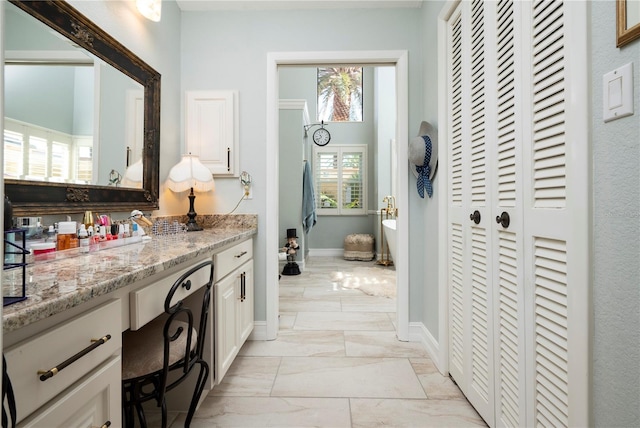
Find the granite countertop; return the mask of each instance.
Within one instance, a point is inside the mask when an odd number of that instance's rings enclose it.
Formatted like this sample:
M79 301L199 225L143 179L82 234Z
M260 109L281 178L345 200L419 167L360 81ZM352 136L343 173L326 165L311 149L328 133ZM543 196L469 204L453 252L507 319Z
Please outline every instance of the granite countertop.
M170 237L155 236L150 240L112 248L104 249L86 254L72 254L67 257L56 256L55 260L36 260L26 266L26 300L3 307L3 332L7 333L18 329L84 303L92 299L109 293L152 275L207 254L212 254L216 250L231 243L249 238L257 233L257 221L240 221L228 222L224 224L218 223L217 227L197 232L184 233ZM12 287L17 287L19 295L21 291L22 268L8 270L3 272L3 295L16 295ZM204 226L211 226L211 221Z

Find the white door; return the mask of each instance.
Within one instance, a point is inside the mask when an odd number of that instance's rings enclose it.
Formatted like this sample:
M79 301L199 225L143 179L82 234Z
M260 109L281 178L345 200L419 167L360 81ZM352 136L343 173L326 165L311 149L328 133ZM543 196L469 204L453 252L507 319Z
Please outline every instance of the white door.
M447 203L449 311L449 370L469 400L491 426L568 426L588 424L588 216L588 180L586 44L585 38L586 8L583 2L539 1L516 2L510 1L484 2L475 0L458 4L447 20L447 113L446 136L448 163Z
M523 181L524 259L527 318L527 367L527 425L566 426L589 426L589 381L589 233L589 140L587 42L587 2L536 0L525 4L522 16L523 39L528 40L522 55L529 64L522 104L529 109L523 115Z
M492 426L494 421L493 398L493 319L491 277L489 268L491 264L491 208L487 202L490 182L486 174L491 168L488 154L485 74L486 70L484 1L461 2L448 30L453 43L449 51L449 63L452 74L448 82L450 116L449 131L450 184L449 199L449 269L451 281L451 356L450 369L452 375L469 400L484 419Z

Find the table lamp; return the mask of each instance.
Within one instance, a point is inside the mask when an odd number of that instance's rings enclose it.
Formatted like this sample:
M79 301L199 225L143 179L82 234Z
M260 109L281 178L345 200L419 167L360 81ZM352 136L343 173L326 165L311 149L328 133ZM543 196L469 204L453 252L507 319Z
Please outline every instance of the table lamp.
M126 170L121 183L122 187L138 188L142 188L143 180L143 168L142 159L140 159L129 166Z
M181 161L170 170L166 183L169 188L174 192L182 192L190 188L189 201L190 199L190 207L187 215L189 219L187 223L187 231L198 231L203 229L197 224L196 219L197 214L194 209L194 203L195 199L194 190L198 192L206 192L214 189L214 180L211 171L200 162L197 155L187 154L182 157Z

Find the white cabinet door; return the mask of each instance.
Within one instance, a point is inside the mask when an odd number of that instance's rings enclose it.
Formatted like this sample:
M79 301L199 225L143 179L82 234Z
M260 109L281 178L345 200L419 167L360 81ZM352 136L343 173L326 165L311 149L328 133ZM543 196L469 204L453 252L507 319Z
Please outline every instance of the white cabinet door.
M253 284L254 280L253 275L253 260L251 260L238 269L240 279L239 284L240 290L239 299L237 299L238 309L238 334L240 347L242 346L252 332L254 325L254 295Z
M240 347L238 334L237 315L237 290L239 283L235 275L232 273L214 285L215 291L216 347L215 351L216 359L216 373L215 371L216 383L219 384L229 368L238 352Z
M119 355L109 360L57 398L43 410L34 414L17 425L22 428L33 427L51 428L56 427L64 428L75 427L100 427L104 426L121 427L121 361Z
M238 129L238 91L187 91L186 98L185 119L186 123L185 130L186 152L199 156L200 161L211 170L212 174L226 176L239 176Z

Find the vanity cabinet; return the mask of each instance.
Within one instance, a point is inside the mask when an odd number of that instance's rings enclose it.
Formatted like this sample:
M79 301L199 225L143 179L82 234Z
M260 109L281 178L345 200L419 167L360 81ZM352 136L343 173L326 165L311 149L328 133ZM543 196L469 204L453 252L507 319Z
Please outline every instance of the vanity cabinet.
M254 314L252 240L245 241L219 253L214 256L215 273L214 296L215 307L213 310L215 322L215 376L211 377L211 388L220 383L244 343L252 332L254 324Z
M121 372L122 332L128 329L138 329L161 314L168 289L181 274L203 260L214 257L214 281L208 327L205 339L205 359L211 368L208 387L201 400L220 378L219 362L223 360L226 371L253 328L253 227L239 230L232 228L190 234L189 239L169 241L156 240L82 256L85 264L78 267L78 259L71 257L32 266L33 281L28 288L29 299L6 307L3 316L4 354L16 399L18 427L53 427L121 425ZM199 309L204 291L202 287L184 288L177 295L195 311ZM187 411L192 391L175 389L169 401L170 411ZM195 283L204 284L209 278L203 272ZM40 375L50 370L53 374L42 382ZM188 381L179 386L188 387Z
M20 426L81 426L73 422L87 420L100 427L107 421L120 421L120 404L121 398L120 377L121 365L120 361L121 343L121 299L113 299L35 336L8 348L4 351L7 363L7 368L12 384L16 400L17 420Z
M87 376L83 378L68 391L64 392L61 396L54 400L45 408L24 420L18 426L22 428L39 427L43 428L58 427L95 427L118 426L121 416L120 395L121 385L120 381L121 371L121 360L119 356L114 356L99 366Z

